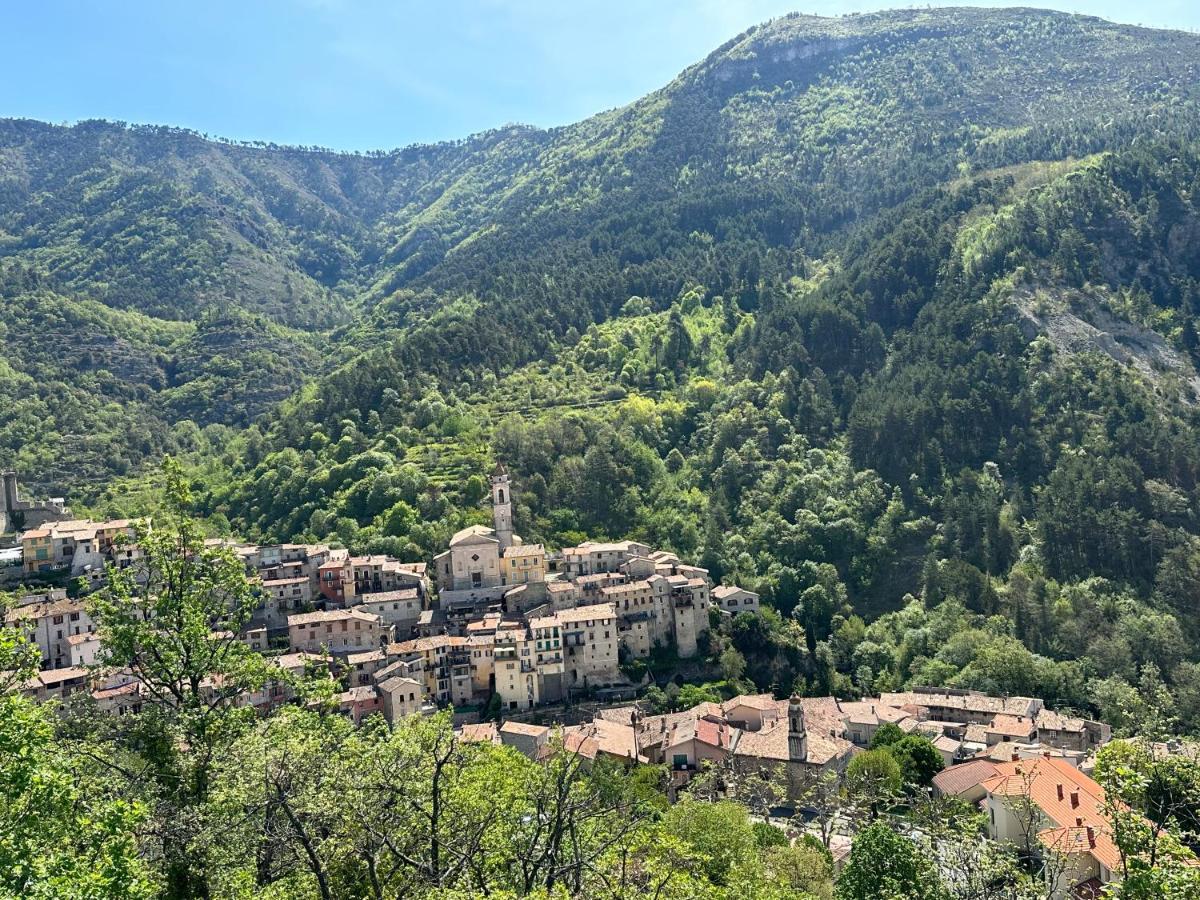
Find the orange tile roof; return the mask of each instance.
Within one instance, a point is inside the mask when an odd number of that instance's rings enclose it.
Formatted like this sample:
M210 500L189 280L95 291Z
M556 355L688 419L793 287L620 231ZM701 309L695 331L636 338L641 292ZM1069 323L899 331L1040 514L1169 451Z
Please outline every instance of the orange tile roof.
M545 726L522 722L514 720L507 720L500 726L499 731L501 735L508 733L540 738L548 736L551 730L549 727Z
M396 655L414 652L425 652L436 649L466 646L467 638L462 636L440 635L434 635L388 645L387 649L388 655Z
M1112 838L1110 824L1104 813L1105 793L1102 787L1070 764L1058 758L1039 758L996 764L997 774L981 783L989 795L1012 797L1028 796L1056 826L1039 834L1073 852L1087 852L1108 868L1114 869L1120 866L1120 854ZM1091 837L1086 847L1079 845L1079 835L1073 830L1091 828Z
M977 759L949 767L933 777L933 783L944 795L956 795L978 785L997 774L997 766L988 759Z
M1032 734L1036 729L1034 720L1021 716L998 714L994 718L987 730L991 733L1017 737L1026 737Z

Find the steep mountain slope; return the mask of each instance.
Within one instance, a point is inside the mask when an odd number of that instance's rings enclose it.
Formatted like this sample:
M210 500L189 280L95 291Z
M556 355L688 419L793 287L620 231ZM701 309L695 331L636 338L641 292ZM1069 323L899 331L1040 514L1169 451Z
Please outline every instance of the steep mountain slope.
M417 400L430 376L446 387L543 357L639 295L661 310L692 284L736 298L740 309L753 312L780 277L805 276L845 254L848 239L886 210L952 179L1033 159L1058 159L1168 135L1188 137L1196 131L1197 38L1036 11L938 10L825 19L793 15L750 30L642 101L551 132L512 127L454 143L367 155L213 142L183 131L92 122L66 128L25 121L0 121L0 257L39 273L54 291L174 322L239 322L242 311L309 331L337 326L322 360L295 352L294 338L233 339L242 362L208 366L203 346L180 344L171 376L144 382L166 427L183 420L241 424L329 365L345 365L284 416L277 447L311 432L314 423L366 416L393 390L405 401ZM46 459L56 431L35 424L2 450ZM154 441L103 455L117 472L162 446ZM917 313L912 303L904 311L869 310L886 335ZM56 365L35 341L22 349L21 370Z
M394 369L448 374L461 363L501 368L544 356L559 336L610 316L632 295L649 297L661 309L692 279L720 292L736 291L747 309L756 305L759 276L780 268L801 272L806 261L838 249L854 226L908 198L959 175L1037 159L1059 159L1162 135L1195 134L1197 41L1191 36L1126 28L1094 20L1037 12L941 10L832 20L791 17L754 29L643 101L553 133L533 172L498 196L487 227L471 234L423 273L402 263L376 284L386 295L354 334L365 344L381 343L380 329L403 328L402 346L382 354L378 383L366 385L359 364L351 375L361 414L377 402ZM412 325L431 315L429 328ZM446 301L462 297L461 309Z
M266 314L287 324L319 326L346 320L345 298L353 296L387 238L386 216L397 215L406 221L433 203L463 172L489 173L489 159L518 160L525 129L491 133L457 143L364 156L323 151L212 142L190 132L89 121L66 129L29 121L0 121L0 255L43 267L69 287L92 290L103 303L166 317L189 319L214 306L235 306Z
M211 521L247 537L329 540L362 550L428 559L459 526L484 518L482 472L498 457L517 475L518 525L525 537L563 546L589 536L635 536L700 559L714 573L758 590L784 618L730 624L711 650L738 649L757 688L846 694L923 681L1037 695L1130 718L1130 692L1169 697L1200 728L1200 406L1194 387L1200 380L1200 38L1033 10L927 10L827 19L791 15L746 32L647 98L559 130L509 128L450 144L363 156L213 143L187 133L91 123L64 130L20 121L0 127L0 258L8 258L0 395L19 413L0 427L0 459L44 472L45 483L96 485L82 499L109 513L135 513L143 492L102 489L106 477L169 449L184 453Z
M242 427L300 386L307 375L319 370L323 360L313 340L255 315L237 311L205 314L195 323L159 320L133 311L117 310L65 290L53 280L12 264L0 268L0 466L17 468L34 489L56 493L69 489L77 496L101 489L114 475L131 472L144 458L194 450L203 444L198 428L214 424Z

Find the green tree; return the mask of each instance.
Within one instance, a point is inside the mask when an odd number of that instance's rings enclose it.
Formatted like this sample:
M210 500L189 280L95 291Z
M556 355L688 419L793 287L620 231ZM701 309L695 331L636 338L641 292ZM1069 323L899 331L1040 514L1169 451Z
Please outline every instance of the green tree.
M886 722L879 726L872 736L868 746L871 751L892 746L904 738L905 734L897 725L891 722Z
M89 610L98 624L104 664L131 672L146 700L138 720L117 731L117 744L140 755L147 762L154 826L164 859L169 894L177 899L209 896L204 852L191 844L198 828L198 813L208 798L212 768L239 732L253 720L253 710L236 702L265 683L268 671L262 657L252 652L239 635L258 606L241 562L228 547L207 545L197 524L190 517L191 494L178 465L169 459L165 466L166 491L164 512L153 528L143 523L136 528L134 563L126 567L108 566L106 586L89 600Z
M944 767L944 759L928 738L923 735L911 734L888 746L887 751L893 755L899 765L904 783L922 788L928 787L934 778Z
M886 822L878 821L857 834L845 868L837 880L834 893L836 900L939 900L948 896L933 862L922 854L911 840L895 832Z
M1158 758L1150 745L1144 741L1117 741L1107 744L1098 754L1095 772L1096 780L1105 790L1105 815L1112 827L1112 836L1119 852L1122 881L1116 895L1131 900L1149 900L1160 897L1185 899L1200 896L1200 874L1194 865L1194 852L1186 845L1189 840L1194 842L1200 783L1200 767L1194 759Z
M663 818L663 829L679 838L699 854L702 868L708 880L717 885L727 885L735 867L743 860L756 857L757 844L754 830L743 806L726 801L709 803L686 798L670 809Z
M873 820L877 817L882 806L894 798L899 792L903 782L900 768L896 760L888 750L867 750L853 757L846 769L846 789L853 800L867 811Z
M722 652L719 660L722 677L731 683L736 683L745 675L746 667L746 660L736 648L729 646Z
M145 822L147 810L138 800L122 797L111 782L96 777L86 748L56 739L53 706L38 704L15 691L23 681L35 675L37 658L30 645L14 630L0 626L0 798L0 897L39 900L119 900L154 896L152 874L138 854L137 831Z

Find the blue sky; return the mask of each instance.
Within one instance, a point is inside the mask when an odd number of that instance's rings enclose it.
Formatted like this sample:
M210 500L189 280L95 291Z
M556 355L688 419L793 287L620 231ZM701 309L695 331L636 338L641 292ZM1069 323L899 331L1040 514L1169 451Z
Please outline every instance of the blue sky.
M782 0L381 0L20 0L0 6L0 114L60 122L96 118L185 126L214 135L354 150L385 149L415 142L449 139L514 121L552 127L630 101L670 80L674 75L750 25L795 9L824 16L883 8L890 4L863 0L809 0L804 7ZM1200 30L1200 0L1075 0L1037 4L1139 24Z

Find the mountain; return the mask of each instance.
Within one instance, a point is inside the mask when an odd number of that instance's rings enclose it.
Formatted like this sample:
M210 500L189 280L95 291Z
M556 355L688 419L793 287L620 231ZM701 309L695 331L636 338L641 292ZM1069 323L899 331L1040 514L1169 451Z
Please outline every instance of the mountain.
M210 521L249 537L337 541L357 549L427 559L455 529L483 517L481 474L498 458L516 475L520 532L558 546L589 537L635 536L700 559L714 574L756 588L785 618L732 633L758 688L851 692L923 681L1050 696L1117 716L1131 686L1163 687L1200 724L1196 577L1200 575L1200 336L1200 37L1036 10L937 9L826 19L793 15L748 30L647 98L558 130L509 127L451 143L362 155L213 141L185 132L91 121L67 128L16 120L0 124L0 297L5 307L0 394L17 413L0 428L0 459L102 511L131 514L141 469L167 449L185 456Z

